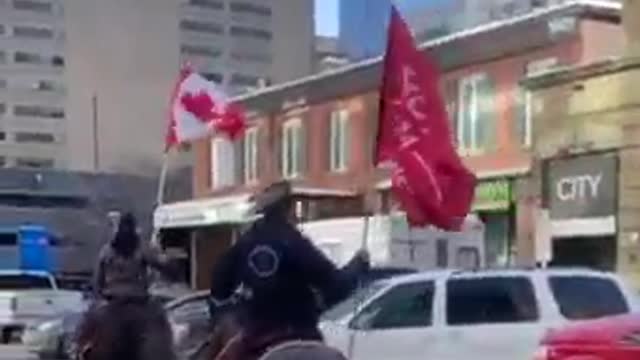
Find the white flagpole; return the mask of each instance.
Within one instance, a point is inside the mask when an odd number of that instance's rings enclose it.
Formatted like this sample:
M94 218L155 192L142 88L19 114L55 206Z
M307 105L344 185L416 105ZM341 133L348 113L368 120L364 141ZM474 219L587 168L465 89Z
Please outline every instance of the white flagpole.
M162 163L161 170L159 175L157 192L155 205L154 208L154 214L157 209L162 205L164 201L164 197L166 181L168 171L169 159L169 149L164 153ZM159 233L160 229L155 226L154 224L152 233L151 244L154 246L160 246L159 241Z

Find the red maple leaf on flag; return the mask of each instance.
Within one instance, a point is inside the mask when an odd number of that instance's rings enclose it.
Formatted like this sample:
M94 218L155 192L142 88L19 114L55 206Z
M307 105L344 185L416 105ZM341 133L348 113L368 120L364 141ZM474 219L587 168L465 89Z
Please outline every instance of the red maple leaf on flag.
M204 123L208 123L217 115L214 111L214 102L207 92L203 90L196 94L190 93L186 93L182 96L180 100L185 110L192 114L199 120Z

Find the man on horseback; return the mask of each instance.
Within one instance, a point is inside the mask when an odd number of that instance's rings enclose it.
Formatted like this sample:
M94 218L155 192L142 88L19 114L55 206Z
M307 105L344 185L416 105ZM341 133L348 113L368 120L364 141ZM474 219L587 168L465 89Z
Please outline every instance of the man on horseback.
M226 306L235 306L243 332L231 352L235 354L229 357L243 360L258 358L268 347L292 340L303 340L322 341L322 336L318 328L318 321L322 307L330 307L347 297L357 287L359 275L369 268L369 257L366 251L359 251L344 269L338 269L295 227L291 191L289 182L279 182L269 187L255 199L255 212L263 216L255 222L221 258L212 275L211 298L213 305L212 322L216 323L216 313Z
M120 219L114 238L102 248L94 275L94 289L96 301L88 313L79 332L79 343L95 354L103 355L91 359L109 359L135 353L136 358L143 359L173 360L172 333L162 305L152 302L148 291L149 283L149 268L170 272L169 260L156 249L143 244L139 238L135 217L131 214L126 214ZM135 348L135 351L122 350L118 354L116 349ZM104 352L109 352L114 356L105 356Z

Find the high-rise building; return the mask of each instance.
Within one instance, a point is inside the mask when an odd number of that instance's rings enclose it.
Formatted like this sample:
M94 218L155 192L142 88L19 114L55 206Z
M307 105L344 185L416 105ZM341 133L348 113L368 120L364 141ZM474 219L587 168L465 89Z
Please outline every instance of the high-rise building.
M0 166L68 169L90 171L156 174L161 160L167 121L169 97L181 63L188 60L208 78L218 82L231 93L246 91L265 84L287 81L312 73L314 64L313 51L314 41L313 0L76 0L0 0Z
M389 14L391 6L391 0L340 0L339 9L339 48L350 60L358 60L379 55L384 51L386 40L387 25L389 21Z
M412 28L416 41L420 42L446 35L485 23L518 15L531 11L535 8L559 4L568 0L396 0L392 1ZM341 50L352 60L358 60L377 56L384 53L391 0L340 0L340 42Z

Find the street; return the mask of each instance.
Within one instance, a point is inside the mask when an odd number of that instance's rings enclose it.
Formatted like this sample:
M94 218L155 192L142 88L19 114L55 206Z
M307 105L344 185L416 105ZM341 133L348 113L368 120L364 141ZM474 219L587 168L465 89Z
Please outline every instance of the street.
M20 345L7 345L9 346L2 345L0 348L0 360L27 360L36 359L36 357L30 354Z

